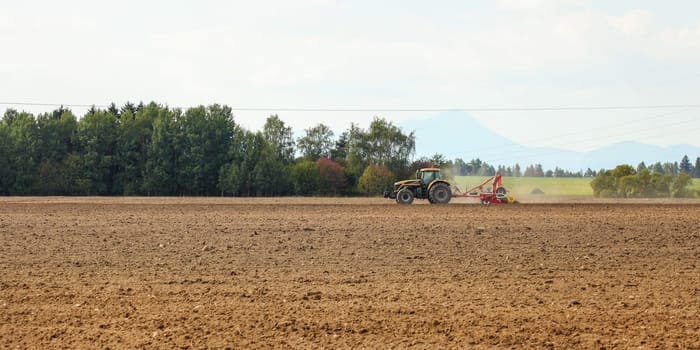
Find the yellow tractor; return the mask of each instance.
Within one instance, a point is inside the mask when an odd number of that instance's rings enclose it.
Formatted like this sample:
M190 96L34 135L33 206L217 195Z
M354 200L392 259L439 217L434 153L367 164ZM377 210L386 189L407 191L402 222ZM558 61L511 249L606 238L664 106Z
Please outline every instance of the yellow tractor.
M411 204L415 198L422 199L428 199L431 204L448 204L452 197L452 193L450 185L447 181L443 179L439 168L424 168L417 171L415 179L405 180L395 182L393 186L393 191L384 191L384 197L387 198L395 199L398 204Z

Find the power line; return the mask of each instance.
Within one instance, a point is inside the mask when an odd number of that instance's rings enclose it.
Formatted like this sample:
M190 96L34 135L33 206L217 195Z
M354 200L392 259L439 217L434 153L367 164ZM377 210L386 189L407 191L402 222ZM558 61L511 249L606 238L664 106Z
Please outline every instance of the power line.
M516 158L521 160L526 159L540 159L543 157L559 154L574 152L575 153L585 154L587 152L581 152L561 149L549 150L539 150L536 148L531 150L526 150L522 153L507 151L491 155L490 162L496 162L510 160ZM687 120L676 123L667 124L659 127L634 131L624 134L627 135L644 135L650 132L656 132L660 129L670 127L676 127L679 125L694 122L697 120ZM581 141L569 143L572 144L584 144L587 142L598 139L605 139L613 136L600 136ZM691 132L700 131L700 129L694 128L694 129L687 130ZM554 148L552 147L539 147L542 148ZM461 152L457 154L462 154L467 152ZM504 155L508 153L508 157ZM655 137L653 135L649 137Z
M544 157L560 154L567 153L572 153L570 152L584 154L587 152L580 152L565 150L555 150L544 153L535 153L527 154L520 156L516 157L521 160L526 159L538 159L540 160ZM490 162L494 163L504 161L512 160L514 158L512 157L499 156L501 158L489 159ZM700 131L700 129L694 129L690 131ZM517 160L516 163L520 163Z
M276 112L388 112L498 112L515 112L538 111L580 111L603 110L633 110L656 109L699 108L700 104L668 104L664 105L621 105L599 106L587 106L519 107L488 107L484 108L476 107L444 108L316 108L304 107L300 108L280 107L234 107L228 106L235 111L253 111ZM108 105L78 104L44 103L26 102L0 102L0 105L29 106L47 107L54 106L60 106L78 108L89 108L93 107L102 108L108 108Z
M535 111L574 111L597 110L619 110L642 109L660 109L683 108L695 108L700 107L700 104L688 104L686 105L647 105L609 106L584 106L562 107L504 107L482 108L475 107L471 108L379 108L375 109L365 108L247 108L241 107L239 108L233 107L232 110L243 111L271 111L294 112L512 112Z
M583 136L587 135L595 131L600 131L613 129L619 127L628 127L629 122L624 122L595 127L593 128L560 134L553 136L524 140L519 142L519 144L526 144L536 142L549 141L553 141L578 135ZM625 129L624 131L606 135L576 141L566 140L566 145L581 144L591 141L619 136L628 136L631 134L637 134L640 132L653 131L671 126L687 123L698 122L696 118L683 121L677 121L673 123L659 124L652 129L634 130ZM455 151L443 154L447 155L464 154L468 152L477 152L510 148L514 142L512 140L510 143L481 147L464 151ZM696 108L683 109L683 110L649 116L644 118L638 118L635 122L649 121L674 115L682 114L690 111L697 110Z
M28 106L36 106L55 107L59 106L79 108L88 108L92 107L105 108L110 107L106 105L96 105L76 104L72 104L50 103L42 103L20 102L0 102L0 105Z

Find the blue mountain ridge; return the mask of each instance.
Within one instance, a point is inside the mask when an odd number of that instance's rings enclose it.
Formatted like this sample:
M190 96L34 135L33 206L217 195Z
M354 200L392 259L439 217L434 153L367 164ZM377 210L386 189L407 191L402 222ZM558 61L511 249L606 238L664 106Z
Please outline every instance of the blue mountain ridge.
M522 169L531 164L542 164L544 169L553 169L557 167L568 170L577 171L589 168L596 170L603 168L608 169L620 164L629 164L635 166L642 161L648 165L658 161L662 162L679 162L685 154L693 161L700 156L700 147L689 145L675 145L663 147L631 141L625 141L613 144L587 152L579 152L547 147L530 147L515 143L485 127L465 112L445 112L428 119L409 121L397 124L406 132L416 131L416 157L429 157L437 153L444 155L447 159L463 158L466 162L476 157L492 165L504 165L509 166L518 163Z

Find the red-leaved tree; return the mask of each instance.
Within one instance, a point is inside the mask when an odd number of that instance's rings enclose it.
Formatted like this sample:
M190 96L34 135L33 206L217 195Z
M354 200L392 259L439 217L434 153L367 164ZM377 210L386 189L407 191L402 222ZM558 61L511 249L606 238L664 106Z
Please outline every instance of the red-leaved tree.
M340 195L345 189L346 182L345 181L345 176L342 167L337 163L326 157L322 157L317 160L317 165L319 173L319 193L322 195Z

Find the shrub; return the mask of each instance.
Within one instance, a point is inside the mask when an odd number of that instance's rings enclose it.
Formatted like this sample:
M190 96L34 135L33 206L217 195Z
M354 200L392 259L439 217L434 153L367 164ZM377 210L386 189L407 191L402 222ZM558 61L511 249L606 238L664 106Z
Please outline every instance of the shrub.
M369 165L364 170L358 181L358 188L359 192L369 195L382 193L385 190L390 188L394 180L394 175L388 168L376 165Z

